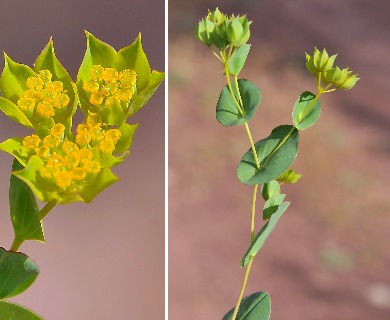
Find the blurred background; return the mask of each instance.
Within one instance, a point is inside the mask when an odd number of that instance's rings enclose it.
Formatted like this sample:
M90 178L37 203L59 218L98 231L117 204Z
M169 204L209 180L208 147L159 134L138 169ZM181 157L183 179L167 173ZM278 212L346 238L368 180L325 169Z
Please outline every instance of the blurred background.
M79 203L56 207L44 221L46 244L26 242L19 249L31 256L41 268L41 273L31 288L12 300L28 307L50 320L89 319L164 319L164 110L164 83L145 107L128 122L141 124L134 136L130 158L113 170L122 179L98 196L90 205ZM143 46L152 68L164 72L164 0L127 0L110 1L106 0L64 1L18 1L1 1L0 20L0 50L4 51L14 60L31 66L52 35L57 56L74 78L84 55L86 44L84 30L88 31L118 50L132 43L138 33L142 32ZM12 160L6 153L0 153L0 245L9 248L14 237L9 216L8 199L9 174ZM14 136L21 136L29 132L2 115L0 119L1 141ZM1 70L5 65L0 61Z
M318 123L301 133L298 157L292 167L304 176L297 185L282 187L291 205L254 261L245 295L261 290L270 292L272 303L272 319L309 320L361 320L369 318L380 320L390 320L390 204L388 182L390 178L390 110L389 106L390 48L390 2L385 0L305 1L260 0L244 1L190 1L169 0L169 320L220 319L235 304L244 275L239 263L249 243L250 211L253 188L240 184L236 176L236 167L249 146L245 130L241 126L225 128L215 120L215 107L221 90L226 84L221 65L206 46L194 39L193 30L198 21L217 6L225 13L246 14L252 22L251 51L241 77L254 81L262 90L263 100L256 116L249 124L256 141L267 136L276 125L291 123L291 110L298 96L305 90L316 91L314 80L305 67L305 52L312 53L314 46L327 49L330 54L338 53L337 64L341 67L348 67L362 78L351 91L338 91L321 97L322 113ZM257 220L257 231L262 226L260 215ZM260 213L263 203L259 200L257 209Z

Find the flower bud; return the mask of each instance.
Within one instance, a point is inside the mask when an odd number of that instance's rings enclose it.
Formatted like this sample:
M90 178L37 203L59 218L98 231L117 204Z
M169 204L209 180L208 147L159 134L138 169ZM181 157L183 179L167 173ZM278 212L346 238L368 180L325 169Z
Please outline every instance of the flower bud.
M213 44L213 40L212 35L214 33L215 29L215 24L211 21L207 19L202 19L198 24L195 30L195 35L200 41L204 43L208 46L210 46Z
M340 88L346 90L350 89L355 86L357 82L360 79L355 75L351 75L353 71L350 71L346 68L341 70L340 68L336 66L336 67L329 70L324 74L323 79L326 82L334 84L337 88Z
M227 34L229 43L235 47L238 48L245 44L249 39L250 35L250 28L249 30L250 22L247 20L246 16L239 16L235 17L234 14L229 20L226 29Z
M330 57L325 48L321 53L316 47L314 50L313 56L306 54L306 68L312 73L316 75L322 72L324 72L330 70L333 66L337 54Z

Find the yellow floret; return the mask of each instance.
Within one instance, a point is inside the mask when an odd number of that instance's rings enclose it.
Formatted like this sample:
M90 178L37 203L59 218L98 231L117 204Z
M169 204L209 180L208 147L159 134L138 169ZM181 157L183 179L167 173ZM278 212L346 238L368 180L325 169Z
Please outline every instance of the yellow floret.
M22 110L31 111L34 109L35 105L35 100L31 98L27 98L22 97L24 98L19 99L17 103L18 107Z
M41 115L47 118L50 117L54 116L55 114L54 110L52 106L49 102L45 101L41 102L40 102L37 107L37 112Z
M131 100L133 93L134 92L130 89L119 89L115 96L121 101L126 102Z
M88 81L84 83L83 84L82 88L87 92L89 92L91 93L99 91L99 84L97 82L93 81Z
M105 140L111 141L115 143L116 142L119 140L121 136L121 132L117 129L109 129L109 130L105 132Z
M79 167L75 168L74 167L71 171L72 178L75 180L80 181L84 179L85 179L87 173L86 172L86 171Z
M99 150L100 150L104 153L112 153L115 149L115 145L112 141L106 140L102 140L104 141L100 141L99 146Z
M64 132L65 128L65 126L63 124L59 123L55 125L50 129L50 134L55 137L61 137Z
M57 186L61 188L61 189L65 189L71 185L72 181L72 176L70 172L65 171L61 171L57 173L55 173L56 182Z
M118 72L115 69L111 68L105 68L103 72L102 79L106 82L112 82L116 81L118 76Z
M99 91L92 93L90 98L89 101L91 104L96 106L101 104L103 102L104 98L103 94Z
M78 153L81 160L92 160L93 156L93 152L89 149L83 149L79 150L79 153Z
M42 146L40 147L35 149L35 151L36 155L42 159L46 158L49 154L50 153L50 149L44 146Z
M23 144L28 150L32 150L38 147L41 142L41 140L37 135L33 134L29 136L28 136L23 139Z
M54 148L60 144L60 138L55 136L49 135L50 136L46 136L43 140L43 145L48 148L50 149Z
M102 79L102 75L103 75L104 68L99 65L94 65L91 70L91 76L92 80L97 81Z
M84 146L90 143L91 141L91 134L86 130L79 130L76 135L76 143L81 146Z
M50 71L48 70L41 70L40 72L39 70L38 79L39 79L44 83L46 84L47 83L51 81L52 77L52 75Z
M61 147L64 152L69 155L70 154L73 152L75 152L79 151L78 145L74 143L69 141L64 141Z

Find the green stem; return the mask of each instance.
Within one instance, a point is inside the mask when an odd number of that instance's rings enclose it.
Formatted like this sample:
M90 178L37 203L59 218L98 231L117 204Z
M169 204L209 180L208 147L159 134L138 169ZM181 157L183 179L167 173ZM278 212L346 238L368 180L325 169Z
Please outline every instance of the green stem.
M11 251L15 251L16 252L19 248L23 241L22 239L22 241L18 239L15 237L10 249Z
M255 210L258 187L258 185L257 183L254 187L253 195L252 200L252 204L251 221L251 243L254 239L255 233L254 229L255 229L254 223L255 225Z
M228 61L225 60L224 66L225 72L226 77L229 90L234 101L238 109L242 116L244 116L244 112L239 103L234 93L231 82L230 77L228 66Z
M319 90L317 94L310 104L309 106L301 116L299 116L298 121L299 124L306 116L311 110L316 102L319 98L322 93L324 93L324 91L320 90Z
M41 222L45 216L52 210L57 203L57 201L53 200L49 202L40 210L39 214L38 212L38 217Z
M249 127L249 126L246 121L244 124L244 125L247 132L248 137L251 145L251 147L254 157L257 169L261 168L260 167L260 164L257 153L255 147L254 143Z
M234 311L232 316L231 320L235 320L237 316L239 308L239 307L241 303L246 286L248 279L251 267L254 257L255 256L250 256L245 273L243 282L239 295Z

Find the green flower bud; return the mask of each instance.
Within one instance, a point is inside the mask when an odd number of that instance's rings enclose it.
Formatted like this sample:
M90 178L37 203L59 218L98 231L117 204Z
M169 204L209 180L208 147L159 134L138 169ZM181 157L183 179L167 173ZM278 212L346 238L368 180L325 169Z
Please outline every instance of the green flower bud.
M226 29L226 31L229 43L235 47L238 48L245 44L249 39L250 35L250 28L249 30L250 23L247 19L246 16L239 16L235 17L233 14L232 16L229 20Z
M211 46L213 43L213 36L212 36L215 30L215 24L211 21L207 19L202 19L198 24L195 30L195 37L208 46Z
M219 11L218 6L212 13L209 9L209 12L206 18L207 19L213 22L217 25L219 25L223 23L224 21L228 19L227 16Z
M314 50L313 56L311 56L306 53L306 67L312 74L316 75L322 72L326 72L332 68L337 55L337 54L330 57L325 48L321 53L316 47Z
M336 67L329 70L324 74L323 79L325 82L334 84L337 88L340 88L346 90L350 89L355 86L357 82L360 78L357 77L357 75L351 75L353 71L350 71L346 68L341 70L340 68L336 66Z

